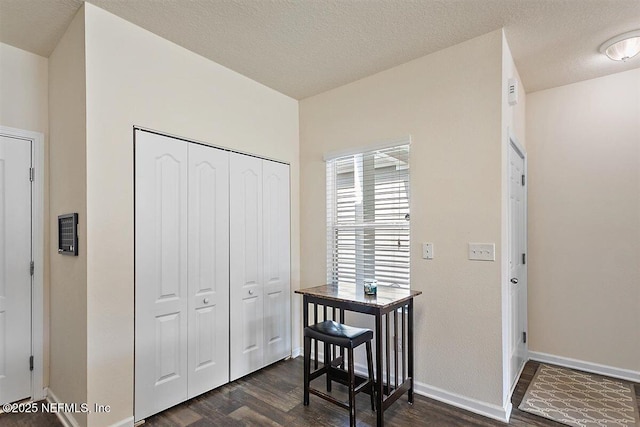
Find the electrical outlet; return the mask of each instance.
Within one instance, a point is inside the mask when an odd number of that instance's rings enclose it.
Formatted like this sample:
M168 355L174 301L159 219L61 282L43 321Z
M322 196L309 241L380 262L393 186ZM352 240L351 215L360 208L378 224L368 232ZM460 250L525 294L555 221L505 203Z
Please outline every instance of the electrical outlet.
M423 243L422 246L422 255L423 259L433 259L434 254L433 253L433 243Z
M495 243L468 243L468 259L470 260L491 261L495 261Z

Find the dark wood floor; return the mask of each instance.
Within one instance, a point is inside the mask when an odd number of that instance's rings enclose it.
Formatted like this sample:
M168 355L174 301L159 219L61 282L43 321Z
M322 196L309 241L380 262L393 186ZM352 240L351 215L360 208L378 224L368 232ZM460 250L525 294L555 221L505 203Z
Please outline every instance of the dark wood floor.
M309 406L302 405L302 357L296 359L283 361L241 379L200 396L147 419L144 426L172 427L225 426L283 426L287 427L304 426L348 426L349 420L347 411L312 395ZM417 395L413 406L409 405L404 397L392 405L385 413L385 424L391 426L502 426L506 424ZM563 425L521 411L517 408L539 364L530 360L526 365L512 397L513 409L509 426L550 426L563 427ZM21 415L4 413L0 418L0 426L61 426L54 414ZM360 393L357 397L357 417L359 426L374 426L376 422L375 413L371 410L368 396ZM334 392L339 395L343 393L342 386L334 384ZM323 377L314 381L315 387L322 388ZM640 387L636 385L636 395L640 406Z

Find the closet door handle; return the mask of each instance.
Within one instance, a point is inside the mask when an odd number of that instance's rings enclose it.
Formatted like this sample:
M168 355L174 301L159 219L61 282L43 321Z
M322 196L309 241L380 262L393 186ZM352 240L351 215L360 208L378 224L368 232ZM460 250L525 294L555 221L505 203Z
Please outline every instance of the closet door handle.
M253 290L250 290L248 291L249 295L253 295Z
M203 304L208 304L209 303L209 299L208 298L204 298L203 302L205 303Z

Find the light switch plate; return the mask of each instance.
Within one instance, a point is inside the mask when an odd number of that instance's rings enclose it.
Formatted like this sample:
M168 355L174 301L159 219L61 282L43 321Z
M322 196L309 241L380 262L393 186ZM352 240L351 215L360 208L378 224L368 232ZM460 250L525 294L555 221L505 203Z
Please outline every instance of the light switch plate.
M468 243L468 259L470 260L491 261L495 261L495 243Z
M434 254L433 253L433 244L431 243L423 243L422 246L422 255L423 259L433 259Z

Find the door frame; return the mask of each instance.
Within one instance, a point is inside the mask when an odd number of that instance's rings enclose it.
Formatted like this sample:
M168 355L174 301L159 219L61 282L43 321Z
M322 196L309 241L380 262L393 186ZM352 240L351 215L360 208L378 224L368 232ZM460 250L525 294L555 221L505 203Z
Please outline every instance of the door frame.
M528 157L525 149L510 128L507 128L507 139L503 153L502 203L503 207L501 260L502 264L502 290L501 294L502 298L502 346L503 364L502 368L503 376L503 406L507 412L507 422L511 411L511 397L514 391L517 379L512 385L510 371L510 340L512 328L510 312L510 289L509 248L511 234L510 229L510 213L509 206L510 202L509 155L513 147L523 159L524 166L525 184L523 189L524 205L524 245L526 249L527 261L523 266L525 301L527 301L528 277L528 170ZM528 358L528 339L525 344L524 367ZM528 337L528 314L524 321L525 328Z
M31 374L31 397L34 401L44 399L46 395L44 387L44 180L45 176L44 165L44 134L5 126L0 126L0 136L22 140L31 145L31 167L35 169L34 178L32 186L32 231L31 242L32 258L35 266L32 281L31 306L31 352L34 359L33 370Z

